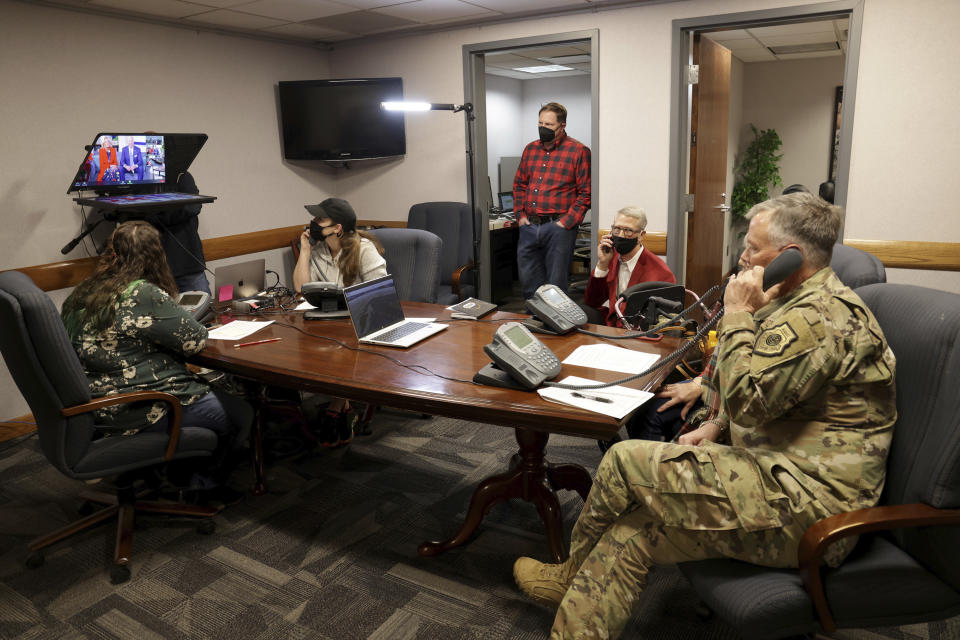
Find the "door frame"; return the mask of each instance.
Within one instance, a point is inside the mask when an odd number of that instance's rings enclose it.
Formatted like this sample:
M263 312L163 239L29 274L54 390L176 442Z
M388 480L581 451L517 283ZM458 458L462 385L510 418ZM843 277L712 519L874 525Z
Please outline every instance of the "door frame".
M485 191L475 187L483 184L487 176L487 145L486 141L487 119L485 107L486 96L484 55L489 52L537 46L589 41L591 57L591 205L590 209L591 231L591 269L596 262L597 222L596 208L599 172L599 28L502 40L463 45L464 101L473 104L474 119L466 119L465 128L473 127L472 136L474 143L473 176L470 176L470 163L468 159L466 172L468 183L474 185L474 219L479 221L475 228L480 229L480 276L479 298L486 300L491 300L490 238L487 212L493 203L487 200ZM472 135L468 128L465 134Z
M683 274L686 261L686 217L688 188L691 85L686 82L686 67L692 63L692 37L694 33L712 31L722 28L739 28L841 17L849 18L847 48L843 79L844 93L843 112L840 129L837 174L835 185L835 204L845 208L848 189L849 174L863 15L863 0L835 0L828 2L763 10L680 19L672 21L671 64L671 99L667 255L668 264L675 274Z

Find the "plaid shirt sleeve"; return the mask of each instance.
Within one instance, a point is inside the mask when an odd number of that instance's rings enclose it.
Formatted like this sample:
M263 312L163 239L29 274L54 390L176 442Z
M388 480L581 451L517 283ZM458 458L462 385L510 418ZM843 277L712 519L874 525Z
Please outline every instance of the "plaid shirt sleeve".
M514 183L514 210L519 220L526 220L528 215L554 215L565 228L572 229L581 223L591 204L591 158L589 148L574 139L564 136L552 150L546 150L538 140L528 144L524 150Z

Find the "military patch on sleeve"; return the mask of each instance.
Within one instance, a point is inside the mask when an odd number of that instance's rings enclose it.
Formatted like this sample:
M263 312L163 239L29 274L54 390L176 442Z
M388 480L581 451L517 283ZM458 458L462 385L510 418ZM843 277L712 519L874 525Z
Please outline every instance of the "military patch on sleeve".
M768 329L758 336L754 350L755 354L763 356L777 356L783 354L789 345L798 339L797 333L791 327L787 321Z

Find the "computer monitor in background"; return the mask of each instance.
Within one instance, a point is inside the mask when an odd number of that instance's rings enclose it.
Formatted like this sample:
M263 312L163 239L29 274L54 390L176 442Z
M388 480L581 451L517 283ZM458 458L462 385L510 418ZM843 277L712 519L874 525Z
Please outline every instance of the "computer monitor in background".
M500 192L498 195L499 205L503 213L507 213L512 212L514 207L513 202L513 196L512 192Z

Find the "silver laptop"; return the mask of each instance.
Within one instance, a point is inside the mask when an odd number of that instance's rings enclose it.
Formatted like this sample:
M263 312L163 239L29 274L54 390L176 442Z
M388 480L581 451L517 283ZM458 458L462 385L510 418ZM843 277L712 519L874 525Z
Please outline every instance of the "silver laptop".
M214 290L214 300L219 301L246 298L256 295L264 289L265 275L265 259L257 259L250 261L233 264L216 268L214 272L215 285ZM221 296L221 288L226 287L232 287L232 292L227 298L226 290Z
M389 275L344 288L343 293L358 340L362 343L406 348L446 328L444 324L406 320L404 316L392 276Z

